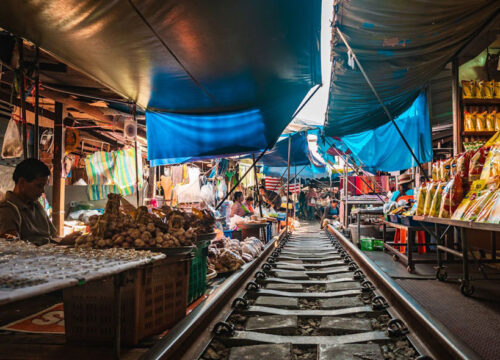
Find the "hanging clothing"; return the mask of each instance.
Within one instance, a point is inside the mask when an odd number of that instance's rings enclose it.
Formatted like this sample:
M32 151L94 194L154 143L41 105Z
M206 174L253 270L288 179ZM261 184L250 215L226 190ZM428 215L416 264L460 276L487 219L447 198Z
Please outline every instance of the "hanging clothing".
M183 167L181 166L173 166L171 170L172 172L172 180L173 186L176 186L178 184L182 183L183 175Z
M239 183L245 188L251 187L255 186L255 166L244 178L243 176L246 172L251 166L252 165L242 164L240 162L239 167L239 178L243 180Z

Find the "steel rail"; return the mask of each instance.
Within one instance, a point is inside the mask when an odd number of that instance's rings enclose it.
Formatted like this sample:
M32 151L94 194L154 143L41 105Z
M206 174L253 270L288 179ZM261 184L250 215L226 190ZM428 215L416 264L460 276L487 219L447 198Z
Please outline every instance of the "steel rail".
M427 312L405 291L392 279L386 274L370 259L341 233L330 225L328 225L328 232L336 237L339 242L349 254L375 286L378 292L382 294L391 306L386 310L392 315L402 319L410 330L409 338L420 353L427 354L435 359L443 360L446 359L464 359L468 360L481 359L478 355L454 335L440 322Z
M212 294L201 304L182 320L140 358L141 360L172 359L192 359L200 357L213 336L212 329L216 322L226 320L232 311L231 304L234 299L243 291L246 283L256 272L260 270L260 266L286 235L284 230L273 241L267 244L261 256L252 262L238 274L235 274L229 278Z

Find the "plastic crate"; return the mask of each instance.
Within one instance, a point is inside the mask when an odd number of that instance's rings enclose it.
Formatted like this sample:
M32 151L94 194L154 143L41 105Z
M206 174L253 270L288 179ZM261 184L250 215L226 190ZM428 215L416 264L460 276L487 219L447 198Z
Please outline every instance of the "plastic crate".
M417 221L415 219L414 221L412 216L400 216L401 225L402 224L406 226L416 226L414 227L420 226L420 223Z
M121 342L125 345L135 345L144 338L160 333L173 326L186 315L189 272L189 256L167 258L134 270L129 270L125 275L127 280L122 288L121 305ZM71 342L97 344L111 344L114 336L114 282L112 277L101 280L93 281L81 286L70 288L63 291L65 318L66 341Z
M390 216L389 214L390 222L396 223L400 223L400 217L399 215L395 215L391 214Z
M383 251L384 247L384 241L380 239L373 239L373 250L378 251Z
M197 247L194 251L194 256L191 260L190 268L189 281L188 301L188 305L192 303L196 300L206 292L207 284L206 280L207 270L207 263L208 249L209 241L203 241L197 245Z
M360 247L362 251L373 251L373 239L371 238L363 238L361 239L360 240Z

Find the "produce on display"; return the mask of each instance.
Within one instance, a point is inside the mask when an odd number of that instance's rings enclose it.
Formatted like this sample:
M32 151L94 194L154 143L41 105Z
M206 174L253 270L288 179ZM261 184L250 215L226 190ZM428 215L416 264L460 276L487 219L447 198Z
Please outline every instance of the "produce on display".
M207 263L209 271L214 270L219 273L224 273L234 271L238 269L246 262L250 262L260 254L264 247L261 241L254 237L250 237L241 242L239 240L224 238L213 240L209 246Z
M117 194L109 194L104 214L100 216L94 216L90 218L90 233L79 236L76 240L76 247L95 248L108 248L112 247L131 248L170 248L186 246L192 246L198 235L212 232L216 221L208 211L200 211L195 209L190 213L165 206L153 213L149 213L148 207L140 207L127 213L120 208L122 196Z

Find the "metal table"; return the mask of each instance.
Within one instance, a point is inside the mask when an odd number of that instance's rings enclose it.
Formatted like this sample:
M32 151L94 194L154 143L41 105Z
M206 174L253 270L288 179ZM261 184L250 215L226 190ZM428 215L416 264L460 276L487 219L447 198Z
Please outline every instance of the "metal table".
M357 221L357 230L358 238L356 239L358 245L360 242L361 220L361 216L364 215L384 215L383 210L384 209L369 209L371 208L364 209L358 208L350 212L352 215L356 215Z
M401 224L384 221L383 224L383 231L384 249L388 252L392 254L395 261L399 261L406 265L408 272L412 273L415 269L415 264L420 263L432 263L435 261L431 259L414 259L413 249L415 245L422 246L431 245L427 243L416 244L415 239L417 231L421 231L425 229L420 226L409 226ZM408 235L407 243L397 243L393 241L386 241L386 228L387 226L398 229L407 231ZM401 253L399 250L400 247L406 247L405 253Z
M413 219L420 222L423 229L438 239L437 250L437 263L436 278L441 281L446 280L447 276L442 255L445 253L449 255L446 262L454 262L454 257L461 259L462 265L462 279L460 289L465 296L469 296L473 294L474 288L471 283L472 281L469 270L469 264L471 259L476 262L485 279L489 279L484 269L483 264L496 264L500 263L500 259L497 259L497 244L496 233L500 231L500 224L481 223L477 222L456 220L423 216L414 216ZM489 259L476 258L474 254L469 249L469 244L465 229L478 230L490 232L491 250L491 255ZM450 229L454 229L454 237L458 240L456 244L461 246L452 246L450 241L446 246L441 239ZM445 227L443 234L439 236L439 228ZM430 229L430 224L435 224L435 232Z

